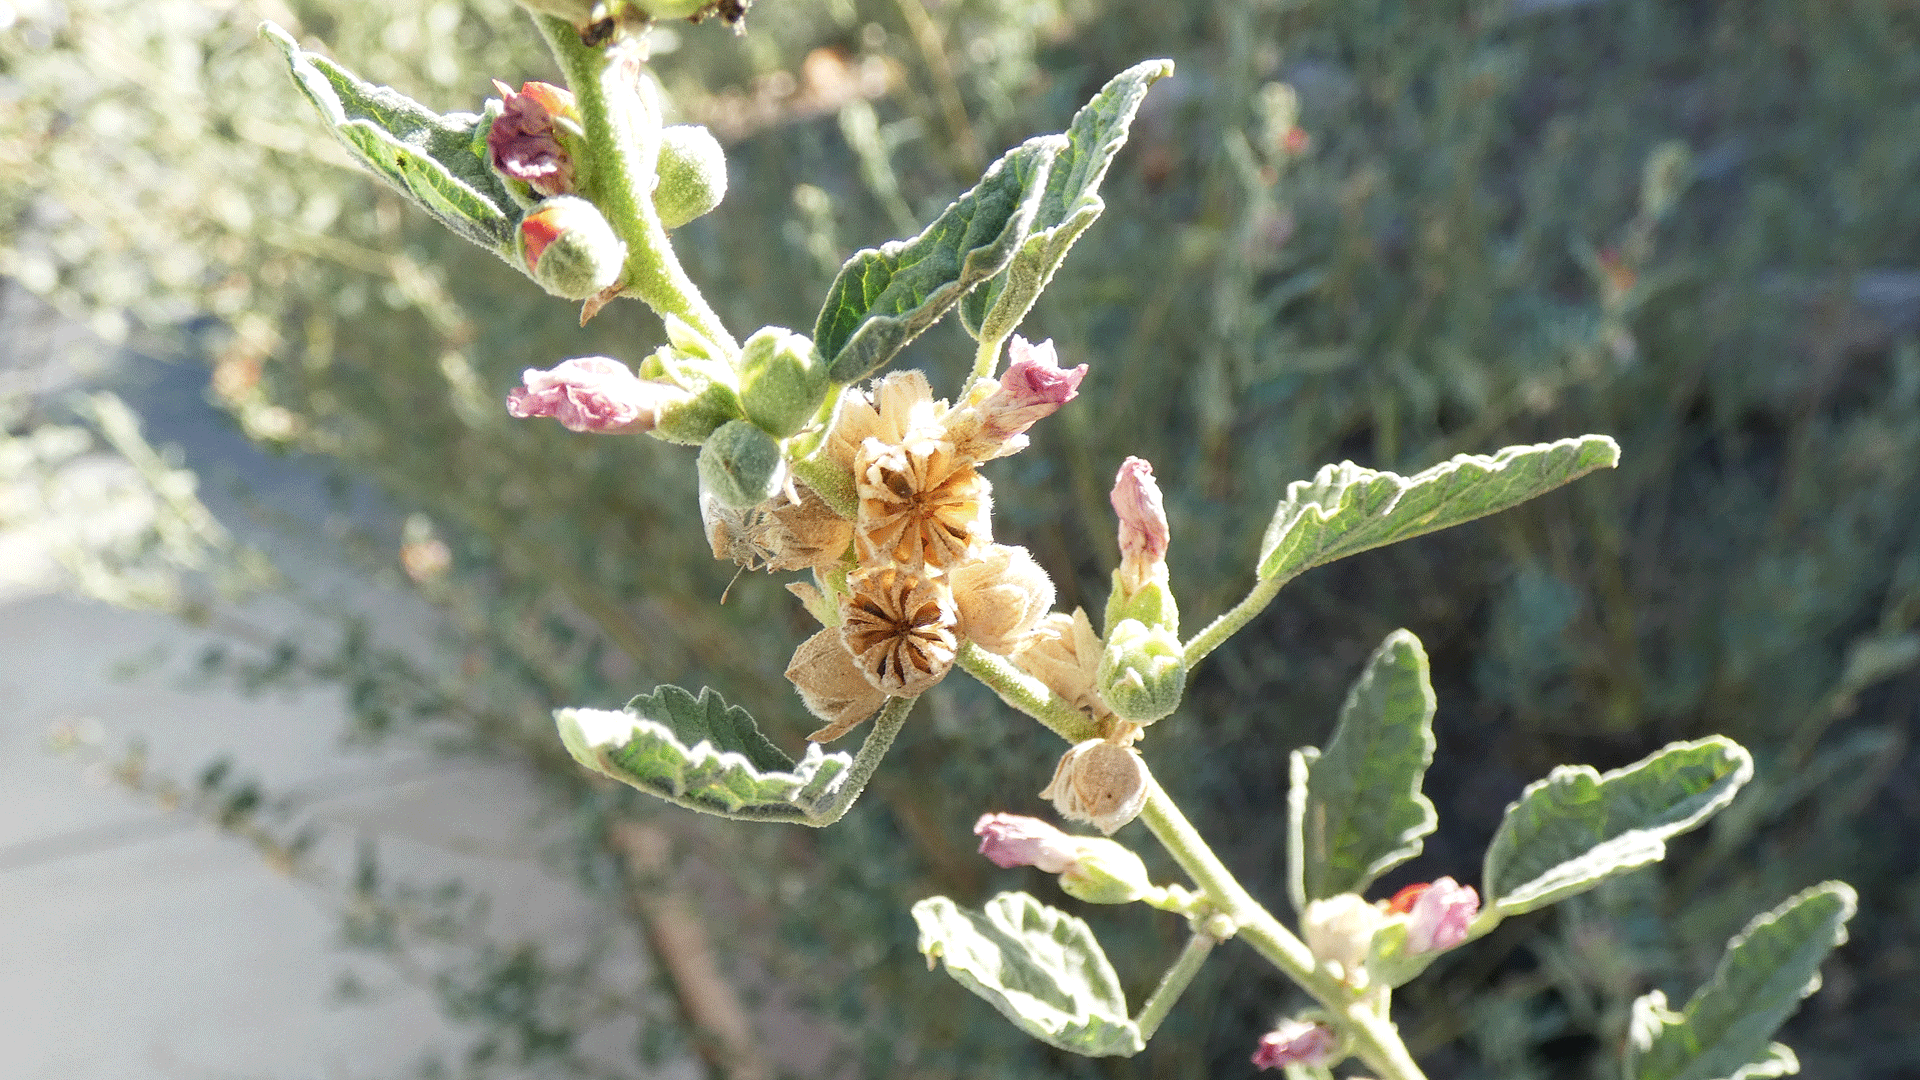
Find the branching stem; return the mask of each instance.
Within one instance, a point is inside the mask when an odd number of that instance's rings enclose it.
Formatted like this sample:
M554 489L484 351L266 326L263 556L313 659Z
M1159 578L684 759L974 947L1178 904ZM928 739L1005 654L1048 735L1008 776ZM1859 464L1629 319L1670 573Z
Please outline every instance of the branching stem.
M815 827L824 827L840 820L862 793L903 725L917 697L890 697L872 722L872 726L849 768L848 773L833 803L819 814L809 817L805 823Z
M1258 582L1245 598L1188 641L1184 647L1184 664L1190 671L1198 662L1230 637L1263 610L1289 578L1276 577Z
M1180 955L1162 977L1155 989L1143 1005L1134 1021L1143 1041L1149 1041L1173 1006L1191 983L1219 940L1203 930L1197 930L1189 938Z

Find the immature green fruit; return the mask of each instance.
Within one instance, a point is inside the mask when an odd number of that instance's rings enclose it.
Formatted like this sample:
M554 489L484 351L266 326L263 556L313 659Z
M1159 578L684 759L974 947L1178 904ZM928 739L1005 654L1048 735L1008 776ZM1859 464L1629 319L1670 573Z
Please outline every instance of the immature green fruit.
M523 218L517 233L517 249L523 266L550 294L582 301L600 294L620 280L628 249L596 206L584 199L563 195L542 200Z
M753 334L744 345L739 366L742 402L748 418L767 432L782 439L796 434L818 411L828 388L823 366L817 364L811 339L781 327L769 326Z
M785 480L783 456L777 440L749 422L736 420L722 425L709 436L702 448L697 464L703 490L713 495L724 506L734 509L747 509L766 501L781 489Z
M1183 654L1177 635L1162 627L1149 627L1136 619L1125 619L1108 628L1107 639L1096 677L1097 692L1118 717L1144 726L1174 712L1182 698L1186 675Z
M713 210L722 200L727 190L727 173L724 153L718 141L707 128L699 125L677 125L662 128L653 199L664 228L675 229Z

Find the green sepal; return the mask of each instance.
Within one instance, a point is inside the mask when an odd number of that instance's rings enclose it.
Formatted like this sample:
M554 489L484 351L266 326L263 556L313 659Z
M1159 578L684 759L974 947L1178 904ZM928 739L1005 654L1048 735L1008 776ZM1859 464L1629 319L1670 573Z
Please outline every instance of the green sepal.
M554 713L560 736L574 758L588 768L680 806L733 819L805 822L831 811L852 759L847 753L826 754L813 742L797 764L762 734L747 710L727 704L718 693L703 687L698 698L670 684L631 700L623 710L564 708Z
M1111 575L1111 588L1104 614L1103 627L1117 626L1122 620L1133 619L1149 627L1163 629L1177 635L1179 630L1179 614L1176 600L1167 581L1163 578L1150 580L1137 591L1129 594L1125 591L1120 570L1116 568Z
M1183 650L1176 634L1162 627L1150 627L1134 619L1125 619L1106 627L1106 641L1096 673L1096 690L1103 702L1120 718L1146 726L1174 712L1182 700L1186 678Z
M998 894L980 912L962 908L946 897L936 896L917 902L911 911L919 930L919 948L931 965L944 958L947 973L1027 1033L1054 1047L1086 1056L1130 1056L1145 1048L1141 1032L1128 1015L1124 995L1115 972L1087 924L1022 892Z
M1798 1072L1798 1060L1788 1047L1769 1041L1784 1021L1820 984L1819 967L1832 950L1847 939L1846 924L1858 907L1855 891L1842 882L1826 882L1803 892L1758 917L1730 941L1712 978L1677 1012L1668 1008L1664 994L1656 990L1634 1001L1623 1062L1626 1080L1756 1080Z
M975 286L1003 270L1029 232L1055 160L1068 145L1065 135L1031 138L990 165L978 184L960 197L917 237L858 252L840 269L816 322L813 339L833 383L853 383L883 366L909 342L933 324Z
M512 263L519 206L484 154L486 130L492 121L489 115L466 113L437 114L390 88L368 84L325 57L302 49L280 26L265 21L259 31L283 51L297 86L325 119L334 135L358 161L458 234Z
M1309 569L1357 553L1459 524L1515 506L1596 469L1618 464L1619 446L1608 436L1590 435L1543 444L1507 447L1491 455L1461 455L1410 477L1360 467L1349 461L1322 467L1312 481L1291 482L1261 542L1258 570L1259 578L1288 580Z
M1431 725L1437 702L1430 684L1428 658L1416 636L1400 629L1385 638L1349 691L1332 737L1323 753L1308 747L1293 754L1289 800L1288 884L1296 911L1304 913L1308 902L1344 893L1361 893L1384 872L1421 853L1424 838L1438 826L1436 810L1421 788L1436 747Z
M1076 240L1104 211L1104 203L1097 191L1115 154L1125 145L1133 118L1152 83L1173 73L1173 61L1161 59L1141 62L1114 77L1074 116L1065 135L1069 145L1053 168L1029 233L1004 272L966 296L960 312L964 327L977 339L1001 341L1020 324Z
M784 328L769 326L758 331L744 343L739 362L740 397L748 419L776 438L788 438L799 432L819 411L828 389L827 379L816 359L811 340Z
M1603 880L1664 858L1666 839L1695 828L1728 803L1752 775L1753 763L1747 751L1729 738L1714 736L1695 741L1673 743L1634 764L1602 774L1587 766L1562 766L1524 789L1519 800L1509 805L1484 858L1483 883L1486 903L1504 917L1527 912L1590 889Z

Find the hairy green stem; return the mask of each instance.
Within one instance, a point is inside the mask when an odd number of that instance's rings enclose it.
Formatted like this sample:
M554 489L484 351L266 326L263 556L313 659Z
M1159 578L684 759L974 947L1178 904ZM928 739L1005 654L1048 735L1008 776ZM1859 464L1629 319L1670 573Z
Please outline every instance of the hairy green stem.
M1149 1041L1176 1002L1192 982L1219 939L1203 931L1196 931L1189 938L1181 953L1163 976L1153 992L1142 1006L1134 1022L1143 1041Z
M832 805L820 814L809 817L805 823L815 827L824 827L839 821L862 793L903 725L917 697L890 697L874 719L873 724L855 757Z
M1220 645L1262 611L1289 578L1276 577L1258 582L1245 598L1188 641L1182 650L1185 667L1190 670L1203 658Z
M982 338L979 342L973 367L968 381L970 385L982 379L992 377L996 369L1003 338Z
M1017 708L1038 720L1070 743L1079 743L1099 736L1096 724L1091 718L1061 698L1039 680L1021 671L1004 658L980 649L970 641L961 646L957 656L959 666Z
M660 144L659 106L635 57L621 55L638 44L622 38L606 49L584 45L576 28L565 19L538 14L535 21L565 75L580 112L588 153L580 179L582 193L606 215L629 247L623 274L624 294L637 296L662 316L673 314L726 351L731 359L740 348L678 262L651 198Z
M1340 1012L1353 1044L1354 1053L1382 1080L1425 1080L1424 1074L1412 1057L1391 1021L1367 1001L1355 1001Z

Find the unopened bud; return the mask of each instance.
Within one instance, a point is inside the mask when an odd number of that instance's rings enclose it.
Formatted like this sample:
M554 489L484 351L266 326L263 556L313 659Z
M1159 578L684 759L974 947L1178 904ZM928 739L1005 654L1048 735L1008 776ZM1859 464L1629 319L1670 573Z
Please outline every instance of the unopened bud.
M1386 917L1379 908L1355 894L1345 893L1310 902L1302 918L1302 930L1306 943L1316 959L1333 967L1345 983L1358 988L1366 982L1366 966L1375 933L1383 927Z
M748 421L736 420L722 425L707 438L698 457L697 466L703 491L711 494L724 506L741 510L762 503L781 490L786 478L782 450L774 438Z
M1090 823L1109 836L1137 816L1144 806L1151 787L1151 777L1141 756L1130 747L1095 738L1075 745L1064 754L1049 785L1039 795L1052 801L1056 811L1069 820Z
M563 195L543 200L523 218L518 231L518 247L523 266L551 294L569 299L584 300L601 294L620 279L628 249L596 206L583 199Z
M1121 718L1144 726L1173 713L1182 699L1186 675L1183 649L1176 635L1162 627L1150 627L1134 619L1125 619L1109 628L1096 679L1097 691L1110 710Z
M675 125L662 128L653 199L663 227L672 230L708 213L720 204L727 190L726 161L720 143L707 128L699 125Z
M1252 1059L1253 1065L1264 1070L1290 1066L1321 1067L1331 1063L1339 1041L1333 1030L1323 1023L1296 1019L1284 1022L1261 1038Z
M1041 419L1051 414L1078 395L1076 391L1089 369L1085 363L1068 370L1060 366L1051 339L1035 345L1016 335L1010 341L1008 351L1012 362L996 388L978 406L980 428L969 440L968 452L982 461L1014 453L1029 444L1025 432Z
M781 327L769 327L757 331L744 344L740 362L741 399L748 418L767 432L782 439L794 435L818 412L828 387L823 366L816 365L812 340Z
M1407 916L1405 954L1413 956L1455 948L1467 939L1473 919L1480 909L1480 900L1474 888L1460 885L1450 877L1443 877L1429 884L1409 885L1398 892L1388 903L1388 911Z
M1118 520L1118 541L1121 557L1118 581L1129 595L1156 580L1164 582L1167 574L1165 558L1171 538L1162 495L1147 461L1129 456L1119 469L1110 499Z
M566 360L549 371L528 369L523 372L524 387L512 390L507 400L508 413L517 418L552 416L575 432L636 433L653 430L665 412L690 400L691 395L670 384L639 379L624 364L607 357L592 356Z

